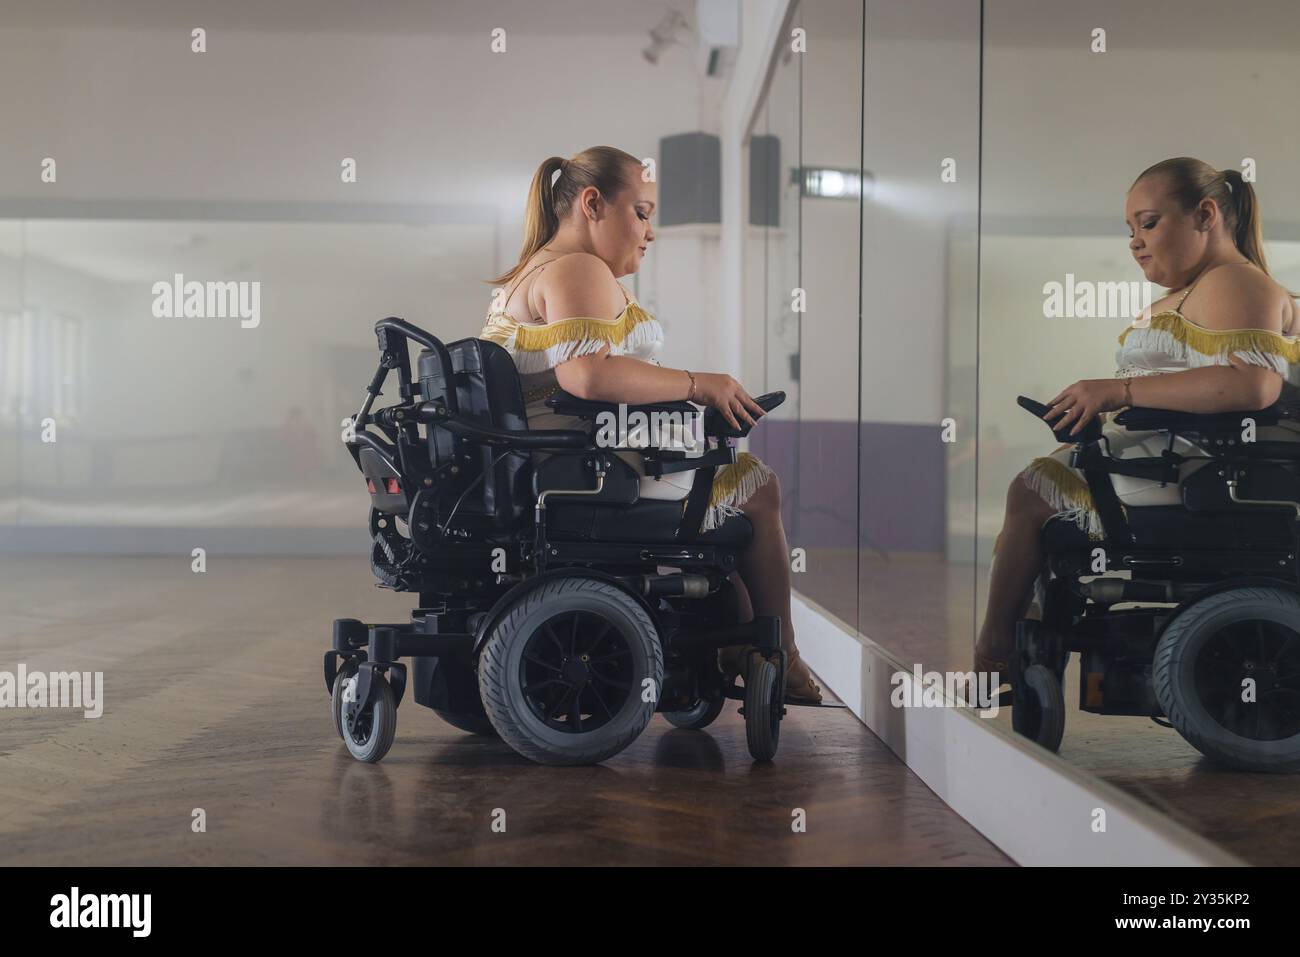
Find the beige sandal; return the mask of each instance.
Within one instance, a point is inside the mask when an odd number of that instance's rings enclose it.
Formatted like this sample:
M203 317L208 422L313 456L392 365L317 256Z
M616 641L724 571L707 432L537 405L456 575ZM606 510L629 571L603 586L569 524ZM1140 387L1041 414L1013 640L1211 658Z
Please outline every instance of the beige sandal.
M796 649L788 653L785 680L785 700L788 702L806 704L820 704L822 700L822 693L820 688L814 681L810 670L801 658L799 650Z
M786 702L805 704L820 704L822 700L822 691L813 679L810 671L800 657L798 649L788 654L785 681L784 698ZM724 676L724 681L728 686L732 685L737 677L743 678L743 672L751 646L735 646L719 649L718 654L718 665Z

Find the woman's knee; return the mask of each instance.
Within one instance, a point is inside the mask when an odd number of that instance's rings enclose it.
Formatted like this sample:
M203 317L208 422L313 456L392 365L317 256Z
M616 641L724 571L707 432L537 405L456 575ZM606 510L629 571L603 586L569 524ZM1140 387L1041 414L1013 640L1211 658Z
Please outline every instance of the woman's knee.
M750 497L741 508L748 514L774 513L779 515L781 504L781 492L778 478L774 471L767 480Z
M1008 488L1006 507L1008 513L1035 518L1041 517L1052 511L1051 505L1028 485L1022 472L1013 479Z

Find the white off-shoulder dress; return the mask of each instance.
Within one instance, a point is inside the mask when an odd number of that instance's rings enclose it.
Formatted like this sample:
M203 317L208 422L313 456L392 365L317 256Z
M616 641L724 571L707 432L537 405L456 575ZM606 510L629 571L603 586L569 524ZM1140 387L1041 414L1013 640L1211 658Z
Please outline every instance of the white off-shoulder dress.
M660 322L633 299L620 284L626 302L623 310L616 318L572 317L556 321L522 323L503 311L489 312L479 337L503 346L512 357L520 376L530 429L589 429L591 421L558 413L544 403L561 389L554 369L567 360L596 352L608 345L609 355L626 356L659 365L656 355L665 340ZM750 452L741 452L735 463L718 468L713 477L710 499L701 527L704 532L719 527L728 516L741 514L741 506L773 476L770 468ZM640 497L650 499L681 500L683 509L696 472L690 470L657 477L646 475L641 455L635 452L617 453L641 476ZM537 460L545 453L533 453Z

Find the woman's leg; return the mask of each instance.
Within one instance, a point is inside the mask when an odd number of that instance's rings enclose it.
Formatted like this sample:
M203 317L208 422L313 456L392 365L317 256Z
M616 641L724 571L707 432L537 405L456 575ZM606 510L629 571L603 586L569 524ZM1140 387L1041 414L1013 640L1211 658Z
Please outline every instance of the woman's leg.
M750 545L740 556L738 570L748 592L754 615L780 617L783 647L787 653L786 690L805 698L820 699L820 689L812 681L806 665L799 657L795 644L791 610L791 582L790 555L780 511L780 489L777 477L774 473L741 507L753 527L753 538Z
M1053 507L1031 489L1018 476L1009 486L1003 527L996 544L985 617L976 645L976 652L987 659L1006 662L1013 646L1015 622L1023 617L1032 597L1032 587L1040 569L1041 557L1040 535L1042 526L1054 512Z
M736 620L739 625L753 621L754 611L745 583L738 572L732 572L728 577L734 590ZM739 673L748 646L729 646L718 650L718 664L725 675L731 676Z
M743 580L738 572L732 572L728 577L731 582L735 592L737 616L738 623L743 624L753 620L754 614L752 603Z

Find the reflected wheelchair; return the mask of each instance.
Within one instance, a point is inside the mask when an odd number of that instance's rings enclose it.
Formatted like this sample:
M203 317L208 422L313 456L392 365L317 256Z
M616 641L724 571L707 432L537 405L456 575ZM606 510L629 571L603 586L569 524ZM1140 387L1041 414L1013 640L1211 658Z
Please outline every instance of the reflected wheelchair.
M355 759L378 762L394 742L397 711L409 683L414 699L461 731L498 736L524 757L548 766L600 763L630 745L657 712L680 729L703 729L717 718L729 697L741 700L749 752L766 762L776 754L784 708L785 661L779 617L758 617L743 623L731 574L753 531L744 515L729 516L719 527L701 532L715 470L736 461L735 439L745 436L717 414L680 401L633 407L625 415L688 424L705 438L695 450L599 442L598 417L620 407L559 393L546 401L555 411L591 421L593 429L529 429L519 375L506 349L475 337L446 344L413 324L390 316L375 325L381 359L359 412L345 422L344 442L368 484L372 570L380 587L419 594L408 623L372 623L338 618L323 665L335 728ZM641 499L638 472L615 453L621 449L640 454L650 477L696 469L686 501ZM750 645L742 670L743 690L725 681L716 661L718 648ZM386 378L396 370L399 402L372 412ZM781 405L785 393L775 392L756 399L766 411ZM410 343L421 347L412 379Z
M1013 727L1054 752L1062 741L1065 717L1063 676L1072 652L1080 655L1079 709L1097 714L1146 716L1176 730L1206 757L1235 769L1280 772L1300 770L1300 583L1296 560L1300 522L1300 442L1255 440L1248 419L1259 429L1294 417L1294 410L1277 406L1265 410L1204 415L1135 407L1117 414L1115 423L1129 430L1156 431L1169 437L1159 457L1113 458L1097 418L1075 436L1055 431L1058 441L1073 445L1071 464L1082 471L1104 527L1104 540L1092 540L1070 520L1056 516L1042 526L1044 564L1041 620L1018 621L1011 662ZM1178 435L1194 443L1209 461L1183 480L1180 505L1121 506L1110 476L1117 474L1175 483L1185 456L1172 451ZM1019 404L1042 419L1048 407L1021 396Z

